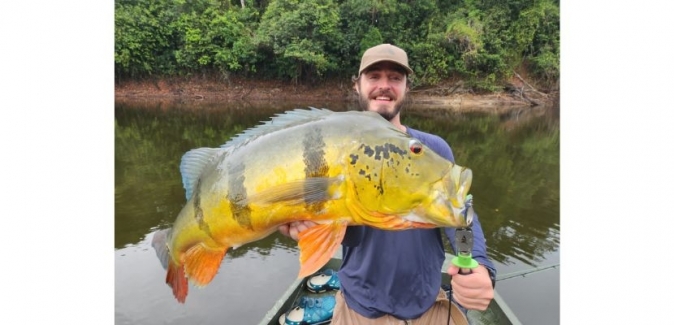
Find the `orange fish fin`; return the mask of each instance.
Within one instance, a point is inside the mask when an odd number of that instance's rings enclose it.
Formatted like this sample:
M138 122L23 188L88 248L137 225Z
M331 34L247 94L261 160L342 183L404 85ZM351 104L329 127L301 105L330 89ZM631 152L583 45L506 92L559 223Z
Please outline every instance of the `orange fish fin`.
M168 264L166 279L166 283L170 286L175 297L180 303L184 303L188 292L188 284L187 279L185 276L184 270L182 265L178 265L171 260Z
M329 261L341 244L347 228L347 222L332 222L334 223L322 224L314 226L304 231L299 234L299 240L298 244L300 249L300 266L299 277L302 278L310 275L316 272Z
M199 244L194 246L187 250L184 256L185 273L194 284L198 286L204 286L211 282L218 270L228 248L222 249L211 249Z

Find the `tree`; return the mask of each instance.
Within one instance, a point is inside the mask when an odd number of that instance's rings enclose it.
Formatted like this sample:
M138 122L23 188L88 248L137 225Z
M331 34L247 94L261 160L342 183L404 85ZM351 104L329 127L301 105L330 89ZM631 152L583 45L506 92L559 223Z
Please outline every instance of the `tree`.
M283 77L288 77L297 83L299 79L310 79L314 74L319 76L328 70L335 67L336 59L332 56L330 51L339 40L338 19L337 5L331 0L309 0L305 1L291 0L272 0L263 15L256 33L255 43L262 49L272 53L272 57L279 69L278 74Z

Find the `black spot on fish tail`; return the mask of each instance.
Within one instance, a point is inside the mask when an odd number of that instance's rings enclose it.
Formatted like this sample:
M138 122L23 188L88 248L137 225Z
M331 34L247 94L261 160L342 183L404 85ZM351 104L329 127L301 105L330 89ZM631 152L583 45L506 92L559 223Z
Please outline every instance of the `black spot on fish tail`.
M194 207L193 207L195 212L194 217L200 229L212 237L210 229L208 223L204 220L204 216L203 211L201 207L200 196L201 182L201 178L199 178L195 187L194 199L193 203Z
M227 198L230 204L230 211L231 209L233 219L240 225L245 228L252 230L251 217L251 211L249 206L245 204L241 204L238 202L243 202L247 197L247 190L244 185L245 179L245 166L242 162L233 166L228 166L228 193Z
M303 160L306 168L304 169L306 178L323 177L328 176L329 167L325 157L325 150L326 145L320 128L311 128L305 135L303 141ZM304 199L305 203L309 211L319 211L323 209L324 202L328 199L324 197L305 196ZM327 193L327 188L322 192Z

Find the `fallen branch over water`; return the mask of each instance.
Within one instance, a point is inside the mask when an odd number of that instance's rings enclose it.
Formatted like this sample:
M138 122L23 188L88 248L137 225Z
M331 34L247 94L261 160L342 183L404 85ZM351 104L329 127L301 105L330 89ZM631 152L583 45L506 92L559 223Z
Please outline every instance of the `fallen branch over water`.
M512 95L517 96L522 100L529 102L533 106L537 106L542 105L542 101L547 101L549 96L549 95L539 91L534 87L526 81L517 73L513 71L514 75L524 84L520 87L516 86L511 83L505 86L505 90ZM526 89L525 86L528 86L529 89Z

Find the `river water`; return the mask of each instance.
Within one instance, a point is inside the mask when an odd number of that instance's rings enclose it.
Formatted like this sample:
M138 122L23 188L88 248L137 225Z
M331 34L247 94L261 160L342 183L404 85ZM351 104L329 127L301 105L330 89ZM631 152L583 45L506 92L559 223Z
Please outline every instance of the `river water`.
M155 231L169 227L186 201L178 168L182 154L195 147L218 147L234 135L267 119L276 113L301 106L291 103L268 102L200 103L116 103L115 113L115 324L257 324L277 298L296 277L299 267L296 242L277 234L228 252L214 280L204 288L192 287L185 305L177 303L165 282L165 274L150 244ZM426 105L411 104L404 110L402 124L442 136L452 147L457 164L472 168L474 177L471 189L487 240L489 257L494 261L500 276L552 266L556 267L498 281L496 289L523 324L558 324L560 319L559 294L560 191L559 111L541 108L514 109L506 113L457 113ZM356 109L353 103L327 102L310 105L340 111Z

